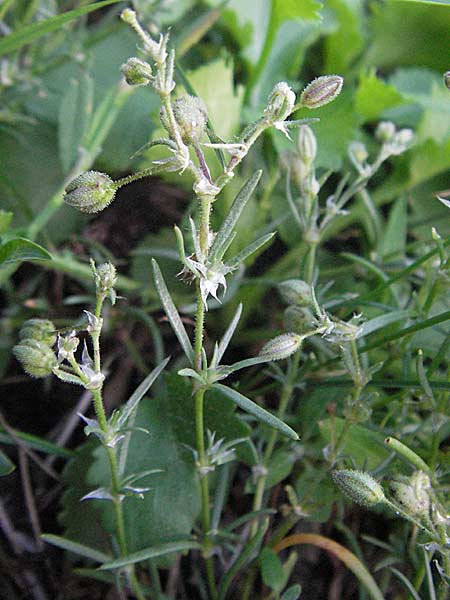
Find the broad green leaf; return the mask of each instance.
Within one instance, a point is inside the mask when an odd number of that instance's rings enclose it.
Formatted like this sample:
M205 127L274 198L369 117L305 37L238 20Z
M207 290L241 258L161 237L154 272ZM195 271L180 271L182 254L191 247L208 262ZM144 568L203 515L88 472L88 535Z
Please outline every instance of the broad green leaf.
M0 235L3 235L8 229L13 217L13 212L2 210L0 210Z
M302 590L301 586L298 584L294 584L294 585L288 588L282 595L280 600L298 600L300 597Z
M259 559L261 574L264 584L276 592L279 592L285 584L286 580L286 575L284 571L283 566L277 554L270 548L266 546L262 550Z
M374 72L372 72L361 78L355 96L355 110L363 117L364 121L373 121L379 118L385 110L401 104L405 100L394 86L384 82L376 76Z
M257 419L272 428L276 429L288 437L294 440L298 440L299 438L296 432L283 422L269 412L258 405L235 390L220 384L214 384L213 389L219 390L241 408L245 411L252 415Z
M320 12L323 7L323 3L316 0L303 0L302 2L298 2L298 0L272 0L272 21L271 26L277 29L284 21L302 19L308 20L310 19L314 20L320 18Z
M9 474L14 471L16 467L15 466L4 452L0 451L0 477L5 476Z
M267 476L265 482L264 489L269 490L280 482L287 478L291 472L293 468L295 460L291 451L280 448L279 450L275 451L269 460L266 465L267 471ZM246 481L245 490L246 493L254 493L256 488L256 487L250 479Z
M58 535L48 534L44 534L40 537L45 541L51 544L73 553L101 563L107 562L111 560L111 556L95 549Z
M198 550L202 548L201 544L193 540L186 541L170 542L156 546L147 548L140 551L102 565L99 569L104 570L108 570L115 569L147 560L168 554L194 549Z
M52 258L50 253L40 245L25 238L18 237L8 241L1 246L0 247L0 266L6 265L10 263L24 261L31 261L48 260Z
M94 3L80 7L74 10L65 12L57 16L22 27L0 40L0 56L14 51L38 39L48 33L59 30L63 25L81 16L121 0L102 0L104 1Z
M179 341L189 361L192 365L194 358L194 354L192 346L180 316L172 299L168 290L160 269L156 261L152 258L152 262L156 287L161 301L167 316L171 324L175 334Z
M305 469L295 481L294 487L299 503L308 516L309 521L324 523L328 521L336 498L336 489L330 477L323 477L317 472L317 468L311 465L305 465Z
M385 436L381 433L373 431L359 425L352 425L347 433L345 442L342 448L342 453L352 458L358 468L364 468L369 471L373 470L389 457L389 453L384 446L384 440ZM325 419L319 423L320 432L327 445L331 439L331 431L332 423L331 419ZM336 417L333 421L335 430L334 433L334 439L339 439L340 434L344 426L344 419Z
M256 171L243 186L237 196L215 238L210 250L210 258L212 262L215 257L221 257L231 238L235 227L244 208L257 185L262 175L262 171Z

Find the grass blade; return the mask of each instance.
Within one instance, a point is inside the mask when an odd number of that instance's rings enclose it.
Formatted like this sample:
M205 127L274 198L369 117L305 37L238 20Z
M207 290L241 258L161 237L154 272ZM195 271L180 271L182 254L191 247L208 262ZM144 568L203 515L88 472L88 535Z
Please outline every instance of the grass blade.
M44 534L40 537L46 542L49 543L65 550L92 560L103 563L111 560L111 556L92 548L57 535L49 534Z
M140 562L174 552L180 552L192 549L200 549L203 547L197 542L188 540L188 541L171 542L147 548L132 554L104 564L99 568L102 570L108 570L115 569Z

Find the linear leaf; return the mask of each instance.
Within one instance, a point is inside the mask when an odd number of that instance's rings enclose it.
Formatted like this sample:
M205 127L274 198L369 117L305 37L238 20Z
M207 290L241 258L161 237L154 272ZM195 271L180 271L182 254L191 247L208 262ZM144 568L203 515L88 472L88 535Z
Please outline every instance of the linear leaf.
M170 295L160 269L156 261L152 258L152 262L154 273L155 283L157 291L167 316L178 339L185 353L191 364L193 363L194 354L192 346L180 316Z
M39 437L28 433L16 430L13 430L14 436L20 439L26 446L48 454L70 458L74 457L75 453L62 447L58 446ZM0 427L0 443L15 445L17 441L6 432Z
M216 359L216 364L219 364L233 336L241 316L242 312L242 303L240 303L233 318L223 336L219 344Z
M375 331L402 319L406 320L411 316L411 312L408 310L398 310L376 317L367 321L360 326L360 333L358 337L363 337L370 334Z
M115 569L129 565L174 552L180 552L192 549L202 549L200 543L193 541L185 541L171 542L147 548L140 551L102 565L99 569L104 570L108 570Z
M293 440L298 440L299 438L298 434L286 424L254 402L244 396L235 390L221 384L216 384L212 387L219 390L241 408L245 411L254 416L260 421L277 430Z
M40 537L46 542L78 555L91 559L97 562L104 563L110 561L111 556L85 545L75 542L64 537L52 534L44 534Z
M20 48L24 45L30 43L46 34L54 31L60 29L62 25L72 20L108 5L118 2L119 0L105 0L100 2L96 2L71 11L68 11L54 17L22 27L11 34L0 40L0 56L14 51Z
M18 237L5 242L0 248L0 265L2 266L10 263L23 261L48 260L52 258L51 254L44 248L38 244L25 238Z
M227 246L227 242L232 234L235 226L244 208L260 179L262 174L262 170L257 170L244 185L238 193L230 210L215 238L211 248L209 258L212 260L220 255L223 249Z
M228 261L229 266L233 267L238 265L241 263L267 243L270 240L276 235L273 232L262 236L247 246L240 252L234 257Z
M139 402L149 389L169 362L170 357L167 357L148 375L136 389L122 408L120 414L118 421L118 425L124 425L137 406Z

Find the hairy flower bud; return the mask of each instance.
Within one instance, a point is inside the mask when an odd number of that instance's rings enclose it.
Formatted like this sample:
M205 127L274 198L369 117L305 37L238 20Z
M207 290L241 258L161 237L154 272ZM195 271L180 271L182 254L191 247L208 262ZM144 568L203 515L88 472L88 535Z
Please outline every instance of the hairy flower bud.
M301 335L312 331L317 324L317 322L313 314L309 308L292 305L287 308L284 313L284 327L288 330Z
M316 138L311 128L307 125L301 125L298 130L297 141L297 146L298 154L301 160L307 165L311 165L316 157L317 151L317 143Z
M117 281L117 275L115 266L112 263L108 262L102 264L96 268L96 284L99 289L103 292L108 292L110 288L114 287Z
M378 124L375 133L375 137L382 143L391 141L396 133L396 128L393 122L389 121L383 121Z
M283 301L290 305L304 306L308 306L312 304L312 293L311 286L305 281L298 279L293 279L282 282L278 285L278 289Z
M362 506L370 507L384 501L385 497L383 489L379 483L368 473L361 471L346 469L336 470L332 472L332 477L337 486L351 499Z
M273 122L283 122L292 112L295 105L296 98L295 94L286 82L279 82L273 88L268 98L266 107L264 111L265 115Z
M31 339L39 341L50 347L55 344L57 335L54 324L49 320L36 318L25 321L19 333L19 339L22 340Z
M318 108L334 100L338 96L342 89L344 79L337 75L325 75L317 78L307 85L301 94L300 101L303 106L310 109Z
M100 211L107 207L113 200L116 192L117 186L107 174L95 171L89 171L81 174L70 182L66 188L65 192L64 201L69 205L86 213L95 213Z
M148 84L152 78L152 70L150 65L146 62L136 57L132 57L127 60L127 62L122 65L121 70L128 85L133 86L143 86Z
M197 143L205 130L208 118L206 105L200 98L190 95L186 95L174 101L173 108L175 119L180 129L182 139L185 144ZM162 120L164 125L164 119L168 120L163 110L162 115Z
M52 373L52 371L57 365L57 360L55 354L48 345L35 339L23 339L12 349L17 361L21 362L22 366L27 373L33 377L42 378Z
M263 357L270 361L281 360L287 358L300 348L303 339L301 336L291 332L286 334L281 335L271 340L265 344L259 353L258 357Z

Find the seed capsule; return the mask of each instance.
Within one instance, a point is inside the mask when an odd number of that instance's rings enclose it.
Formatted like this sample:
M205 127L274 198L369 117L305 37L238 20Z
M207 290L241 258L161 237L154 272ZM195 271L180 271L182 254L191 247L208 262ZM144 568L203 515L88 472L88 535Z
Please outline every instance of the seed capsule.
M292 305L284 311L284 325L286 329L301 335L312 331L317 326L317 322L312 312L308 308Z
M300 101L303 106L310 109L318 108L334 100L338 96L342 89L344 79L337 75L328 75L316 78L310 83L306 87L301 94Z
M308 306L312 304L312 295L311 286L303 280L297 279L292 279L283 282L278 285L278 289L283 300L289 305Z
M69 183L65 191L64 201L69 205L86 213L95 213L100 211L107 207L113 200L117 189L116 185L113 181L107 174L95 171L89 171L81 174Z
M300 348L303 339L301 336L294 333L288 333L279 336L271 340L264 345L259 354L260 357L264 357L269 361L281 360L287 358Z
M317 143L316 138L311 128L307 125L303 125L298 128L297 142L297 146L298 154L301 160L307 165L311 165L315 158L317 153Z
M279 82L273 88L268 98L266 107L264 112L267 117L273 121L282 122L291 114L295 105L296 98L295 94L286 82Z
M57 335L54 324L49 320L36 318L25 321L19 333L19 339L22 340L31 339L39 341L50 347L55 344Z
M332 477L337 486L351 499L362 506L370 507L384 501L385 495L382 486L368 473L355 470L344 469L342 470L336 470L332 472Z
M143 86L148 84L152 78L152 70L150 65L146 62L136 57L132 57L127 60L127 62L122 65L121 70L128 85L133 86Z
M186 95L174 101L173 108L175 119L179 127L183 142L186 144L197 143L205 130L208 118L206 105L200 98L190 95ZM162 114L162 121L167 118L164 112Z
M33 377L42 378L52 373L52 371L57 365L57 360L55 354L48 345L35 339L24 339L12 349L17 360L21 362L22 366L27 373Z

